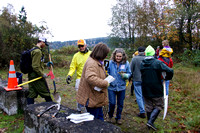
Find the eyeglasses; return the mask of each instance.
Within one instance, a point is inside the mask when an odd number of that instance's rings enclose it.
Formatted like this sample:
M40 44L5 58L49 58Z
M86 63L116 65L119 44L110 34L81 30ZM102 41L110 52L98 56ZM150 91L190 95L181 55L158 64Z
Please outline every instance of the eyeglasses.
M78 48L84 47L84 45L78 45Z

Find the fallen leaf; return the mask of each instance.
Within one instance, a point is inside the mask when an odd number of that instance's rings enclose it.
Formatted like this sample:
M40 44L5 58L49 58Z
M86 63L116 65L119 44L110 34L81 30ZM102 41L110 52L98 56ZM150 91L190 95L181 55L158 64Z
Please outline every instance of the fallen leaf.
M178 126L182 129L185 129L187 127L182 123Z
M176 92L181 92L181 89L175 89Z
M184 116L181 116L185 121L186 117Z
M169 106L168 105L168 109L171 109L173 107Z

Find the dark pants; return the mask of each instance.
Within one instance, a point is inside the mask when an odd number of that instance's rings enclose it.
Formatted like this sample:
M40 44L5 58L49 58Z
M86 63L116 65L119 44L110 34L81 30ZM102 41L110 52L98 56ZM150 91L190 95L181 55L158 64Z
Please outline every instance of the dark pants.
M97 119L101 119L100 120L104 121L103 114L103 112L102 107L94 108L92 108L86 107L87 111L88 112L93 115L95 115L93 116Z
M163 99L164 101L163 97L154 98L150 98L144 97L146 108L146 112L152 112L156 107L158 110L162 110L164 106L164 102Z

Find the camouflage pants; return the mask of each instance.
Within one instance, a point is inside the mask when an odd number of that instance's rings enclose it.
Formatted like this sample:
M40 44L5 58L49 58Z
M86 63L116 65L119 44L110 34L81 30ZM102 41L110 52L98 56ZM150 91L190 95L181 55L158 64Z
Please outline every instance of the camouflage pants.
M38 94L39 95L43 98L48 97L50 96L50 92L46 81L45 78L42 78L33 82L29 83L29 91L28 98L37 98ZM35 74L31 74L33 75L29 75L29 80L31 80L38 77L40 76L35 76Z

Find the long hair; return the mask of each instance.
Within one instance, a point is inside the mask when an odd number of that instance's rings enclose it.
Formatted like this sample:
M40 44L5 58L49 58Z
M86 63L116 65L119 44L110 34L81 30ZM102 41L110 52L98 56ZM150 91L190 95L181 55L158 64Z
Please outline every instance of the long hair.
M116 61L115 57L117 53L122 53L122 61L120 61L124 64L125 64L128 58L124 50L125 49L120 48L116 48L113 52L111 56L111 60L115 61L116 63Z
M105 59L108 54L110 50L106 44L100 42L100 43L97 44L93 49L90 55L90 57L97 60L101 60L101 61Z

